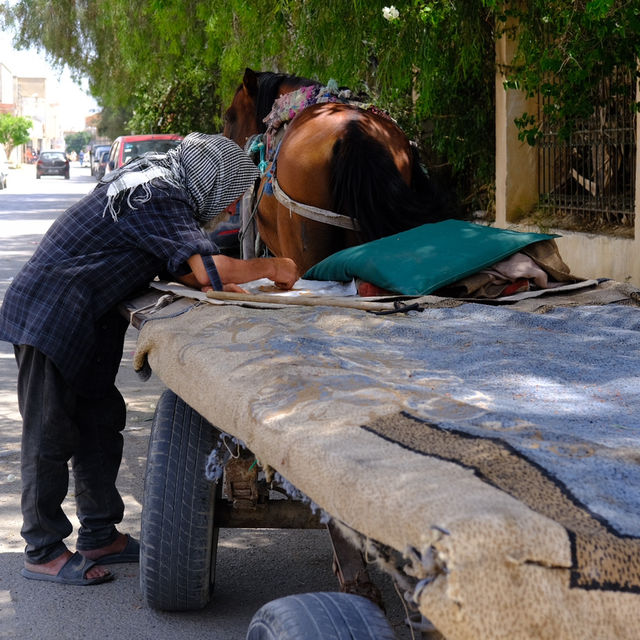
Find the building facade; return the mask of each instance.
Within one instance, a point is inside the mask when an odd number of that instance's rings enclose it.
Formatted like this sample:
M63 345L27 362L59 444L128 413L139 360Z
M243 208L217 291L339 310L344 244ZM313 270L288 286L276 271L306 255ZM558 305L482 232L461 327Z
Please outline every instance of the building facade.
M61 108L59 104L50 100L47 91L50 80L44 77L22 77L14 76L10 69L0 61L0 113L8 113L29 118L33 124L30 133L30 142L14 149L9 160L15 164L28 163L33 161L38 153L43 150L57 149L64 150L65 146L61 115Z

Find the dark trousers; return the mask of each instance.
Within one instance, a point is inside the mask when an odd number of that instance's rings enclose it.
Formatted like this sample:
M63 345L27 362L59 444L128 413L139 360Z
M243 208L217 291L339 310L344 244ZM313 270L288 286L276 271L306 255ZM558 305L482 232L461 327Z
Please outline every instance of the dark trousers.
M102 397L89 398L78 395L67 384L54 364L43 354L33 347L22 345L14 348L18 365L18 402L23 421L22 451L21 456L23 525L21 533L26 542L26 560L37 565L53 560L65 551L64 539L74 530L61 505L67 494L69 482L69 460L72 464L75 483L76 512L81 525L78 535L77 549L84 550L99 548L113 542L118 534L115 525L123 519L124 505L115 484L122 456L123 440L121 432L125 425L126 412L123 398L113 385Z

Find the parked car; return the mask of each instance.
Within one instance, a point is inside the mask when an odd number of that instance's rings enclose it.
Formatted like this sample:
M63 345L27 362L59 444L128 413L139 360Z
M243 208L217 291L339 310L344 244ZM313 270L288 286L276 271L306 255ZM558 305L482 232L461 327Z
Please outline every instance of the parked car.
M108 148L100 153L97 162L97 167L95 177L99 180L104 176L108 162L109 158L109 148Z
M42 151L36 163L36 178L39 179L44 175L54 175L63 176L67 181L70 177L70 163L65 153L61 151Z
M109 156L109 160L106 172L112 171L119 168L132 159L150 151L154 151L163 153L177 146L184 137L173 134L149 134L147 135L134 135L120 136L112 143Z
M0 145L0 189L7 189L7 179L9 168L9 164L5 149L3 145Z
M91 175L99 180L104 173L104 169L101 175L99 175L99 164L102 156L105 151L108 155L110 149L110 145L97 145L91 149L91 158L90 163L91 171Z
M222 254L236 258L240 258L240 231L241 221L240 212L236 211L226 220L217 224L215 228L208 235Z

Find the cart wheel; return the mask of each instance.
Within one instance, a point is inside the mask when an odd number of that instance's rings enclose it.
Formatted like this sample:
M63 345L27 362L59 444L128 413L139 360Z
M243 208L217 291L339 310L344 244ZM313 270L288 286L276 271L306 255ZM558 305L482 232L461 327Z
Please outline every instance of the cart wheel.
M218 486L205 478L205 466L208 455L214 447L219 431L168 389L163 394L158 402L152 424L145 477L141 529L140 583L142 594L147 604L154 609L177 611L203 608L209 601L213 586L219 529L214 526L214 507Z
M333 640L394 640L395 636L392 629L381 610L371 601L363 597L347 593L329 592L319 592L288 596L277 599L262 606L252 618L247 634L246 640Z

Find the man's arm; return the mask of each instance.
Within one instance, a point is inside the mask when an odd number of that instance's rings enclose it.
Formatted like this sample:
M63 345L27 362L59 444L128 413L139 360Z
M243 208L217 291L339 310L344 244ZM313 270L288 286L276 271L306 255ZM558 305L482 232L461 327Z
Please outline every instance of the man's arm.
M295 263L289 258L255 258L247 260L241 260L222 255L214 255L213 260L225 290L232 291L242 291L236 285L262 278L267 278L273 281L280 289L291 289L299 276L298 269ZM193 274L179 278L184 284L205 289L210 288L211 284L201 256L196 253L187 260Z

